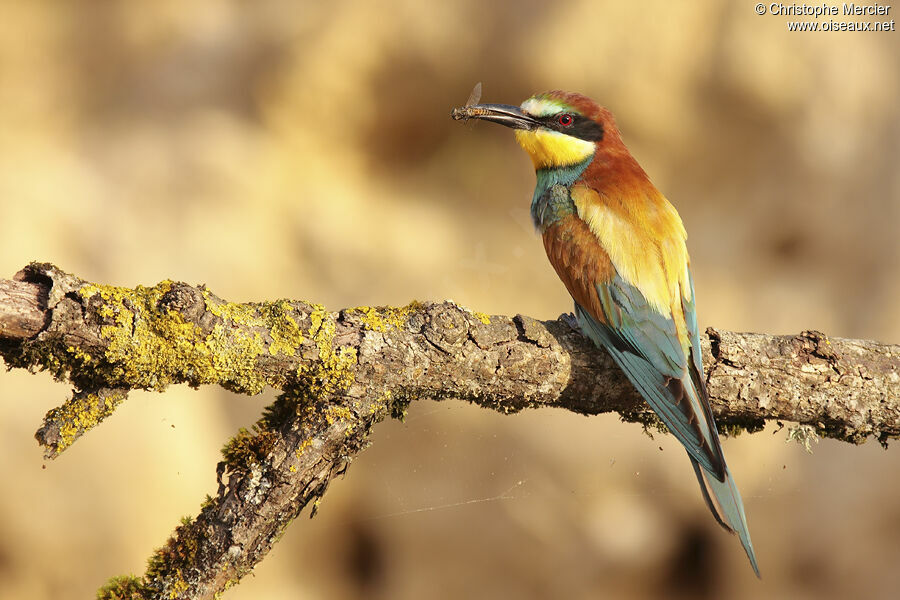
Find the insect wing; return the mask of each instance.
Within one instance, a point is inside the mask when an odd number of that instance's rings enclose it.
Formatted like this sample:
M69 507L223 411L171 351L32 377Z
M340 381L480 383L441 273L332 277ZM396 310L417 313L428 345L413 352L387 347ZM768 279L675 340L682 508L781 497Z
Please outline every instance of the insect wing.
M480 101L482 92L482 82L477 82L473 88L471 92L465 105L467 107L477 104Z

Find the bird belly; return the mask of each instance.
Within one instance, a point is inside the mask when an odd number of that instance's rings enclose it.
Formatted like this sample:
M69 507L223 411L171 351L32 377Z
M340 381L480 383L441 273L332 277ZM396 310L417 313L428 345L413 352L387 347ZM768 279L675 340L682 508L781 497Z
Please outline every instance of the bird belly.
M616 273L609 256L585 222L576 215L570 214L546 227L542 236L548 258L573 299L599 319L603 320L603 312L597 292L597 284L609 281Z

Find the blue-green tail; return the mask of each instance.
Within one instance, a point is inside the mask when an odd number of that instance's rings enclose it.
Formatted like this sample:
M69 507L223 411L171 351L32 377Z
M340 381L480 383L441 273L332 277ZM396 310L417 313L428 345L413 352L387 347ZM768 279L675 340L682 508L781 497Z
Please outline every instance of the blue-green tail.
M738 535L756 575L760 578L760 573L750 536L742 501L736 485L726 465L723 481L719 481L714 474L708 472L702 467L689 455L693 467L699 482L705 501L718 522L727 530Z
M680 342L677 328L671 316L665 316L651 307L638 289L616 276L610 281L597 285L598 298L603 309L602 319L594 317L576 302L576 316L583 333L608 352L649 405L686 449L694 467L705 499L718 522L728 531L737 533L758 577L759 573L739 492L727 467L705 388L696 320L692 304L685 304L685 325L690 333L690 346L686 349Z

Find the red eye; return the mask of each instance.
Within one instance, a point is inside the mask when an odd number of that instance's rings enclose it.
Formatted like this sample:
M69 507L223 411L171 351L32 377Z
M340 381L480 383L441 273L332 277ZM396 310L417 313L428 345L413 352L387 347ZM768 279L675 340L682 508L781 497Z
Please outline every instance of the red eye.
M574 121L574 117L571 114L565 113L558 115L558 123L564 127L568 127L572 125Z

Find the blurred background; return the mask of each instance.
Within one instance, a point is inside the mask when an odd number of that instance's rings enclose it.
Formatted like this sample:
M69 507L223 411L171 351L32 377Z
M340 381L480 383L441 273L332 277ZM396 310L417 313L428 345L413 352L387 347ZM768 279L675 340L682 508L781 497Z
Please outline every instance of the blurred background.
M508 130L485 124L452 122L448 114L482 80L484 101L516 104L536 91L557 88L584 92L613 110L628 146L687 223L702 326L783 334L813 327L834 336L900 341L900 38L897 33L788 33L785 17L756 16L750 3L703 1L446 2L335 0L329 2L166 0L124 2L5 0L0 21L0 277L10 277L31 260L50 261L89 280L131 286L169 278L203 284L232 301L302 297L335 308L449 298L483 312L553 318L572 307L543 253L527 212L535 175ZM821 441L809 455L775 428L725 441L725 451L743 493L764 579L756 582L738 543L714 524L678 442L608 416L588 418L549 409L507 417L455 401L413 403L406 422L383 422L344 478L333 483L315 520L298 519L264 562L225 598L747 598L893 598L900 583L900 448ZM45 375L0 372L0 598L87 599L111 575L143 572L146 559L214 488L219 449L239 427L251 424L274 395L246 398L213 389L136 393L113 417L44 469L33 435L45 411L63 401L70 390Z

